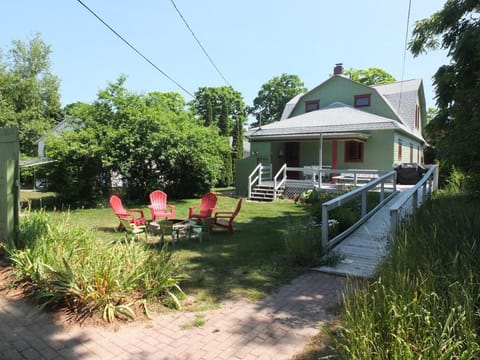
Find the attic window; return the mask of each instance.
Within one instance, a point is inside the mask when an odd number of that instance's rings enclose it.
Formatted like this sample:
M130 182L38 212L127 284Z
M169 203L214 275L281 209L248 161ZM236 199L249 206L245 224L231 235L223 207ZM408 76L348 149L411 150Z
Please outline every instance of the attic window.
M355 95L354 98L354 107L366 107L371 105L371 94L363 94L361 95Z
M314 111L319 109L319 100L310 100L305 102L305 112L309 112Z

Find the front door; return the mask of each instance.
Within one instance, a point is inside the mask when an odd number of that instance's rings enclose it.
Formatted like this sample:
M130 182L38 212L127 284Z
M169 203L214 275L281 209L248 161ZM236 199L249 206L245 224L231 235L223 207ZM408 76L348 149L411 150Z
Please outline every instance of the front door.
M285 160L288 168L289 167L299 167L300 164L299 159L299 143L297 142L287 142L285 145ZM287 174L287 178L292 179L299 179L299 174L301 174L297 171L288 171Z

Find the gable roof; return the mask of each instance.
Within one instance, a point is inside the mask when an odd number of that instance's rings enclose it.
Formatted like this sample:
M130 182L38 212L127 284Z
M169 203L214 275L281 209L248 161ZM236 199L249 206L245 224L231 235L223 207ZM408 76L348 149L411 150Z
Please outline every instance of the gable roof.
M384 100L386 104L398 118L398 121L410 128L414 128L415 118L415 114L418 94L420 93L420 102L422 102L422 96L424 96L422 80L416 79L396 82L388 84L371 86L356 82L342 75L334 75L312 89L306 93L299 94L290 100L285 107L280 120L284 120L290 116L293 110L303 97L319 88L324 86L330 82L340 79L357 84L377 93ZM423 119L426 114L422 114Z
M290 117L291 113L300 99L304 94L305 93L301 93L293 97L290 101L289 100L285 106L281 116L280 120L283 120L289 117Z
M321 134L335 133L368 132L375 130L380 130L397 129L424 142L422 137L412 132L409 128L395 120L372 114L362 110L338 102L332 104L328 107L319 110L313 111L255 128L248 130L246 134L247 138L263 139L280 138L296 138L303 137L305 138L317 136Z
M423 91L423 85L422 80L416 79L411 80L402 81L389 84L379 85L373 86L372 88L376 89L386 100L408 127L413 128L415 123L417 99L419 92L421 92L420 101L422 101Z

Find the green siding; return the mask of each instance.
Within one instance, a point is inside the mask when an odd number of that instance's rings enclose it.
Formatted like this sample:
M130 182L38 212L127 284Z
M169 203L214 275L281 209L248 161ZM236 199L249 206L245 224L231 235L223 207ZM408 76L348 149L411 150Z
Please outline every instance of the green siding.
M396 134L395 138L394 151L394 164L407 163L413 162L416 163L423 163L423 148L421 143L414 139L408 137L404 135ZM401 143L401 155L399 158L399 149Z
M338 159L337 168L342 169L366 169L389 170L393 169L393 149L392 145L393 141L393 131L378 131L373 133L364 144L364 151L363 162L345 162L345 141L338 141L337 152L338 150Z
M251 145L251 154L256 156L258 157L260 162L267 164L271 163L270 162L270 159L272 155L271 144L270 142L252 142Z
M305 101L320 100L320 109L327 107L333 103L339 102L354 107L354 95L371 94L371 105L367 107L361 107L360 110L388 118L393 119L397 119L396 115L379 94L374 89L339 76L334 76L303 96L293 110L290 117L300 115L305 112Z
M318 141L312 141L300 143L300 166L319 166L319 154L320 140ZM329 140L323 140L322 150L322 165L332 165L332 142Z
M236 161L235 166L236 166L235 171L236 171L235 182L236 191L237 195L244 197L248 196L248 177L253 170L254 170L258 163L258 158L255 156L251 156L246 158Z

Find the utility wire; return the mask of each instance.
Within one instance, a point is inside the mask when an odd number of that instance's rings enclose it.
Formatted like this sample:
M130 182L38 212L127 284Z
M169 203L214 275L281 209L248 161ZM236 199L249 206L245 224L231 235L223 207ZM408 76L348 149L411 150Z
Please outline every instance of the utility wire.
M116 31L109 25L99 16L85 4L81 0L77 0L78 4L79 3L101 22L112 32L118 37L133 50L146 61L158 71L169 80L175 84L185 92L193 98L196 97L191 93L175 80L170 76L162 70L149 59L144 55L129 42Z
M184 23L204 53L217 72L223 79L227 85L231 86L227 79L225 77L219 69L215 63L201 43L193 31L180 11L173 0L170 0L173 6Z
M409 0L409 4L408 8L407 19L405 36L404 47L404 53L403 58L402 71L400 87L400 93L397 112L398 111L399 112L400 107L402 99L402 91L404 79L405 66L406 60L406 56L408 44L409 27L411 11L411 0Z

